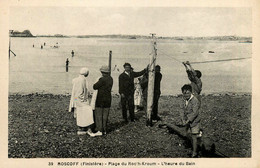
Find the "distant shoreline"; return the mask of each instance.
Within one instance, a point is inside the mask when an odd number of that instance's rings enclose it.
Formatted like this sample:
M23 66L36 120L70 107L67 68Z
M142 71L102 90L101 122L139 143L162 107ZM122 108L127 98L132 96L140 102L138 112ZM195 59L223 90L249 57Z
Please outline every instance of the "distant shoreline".
M121 39L129 39L133 40L138 39L151 39L151 37L150 36L134 35L79 35L69 36L61 35L57 36L53 35L45 35L27 36L19 36L13 35L9 37L13 37L30 38L46 37L44 38L102 38ZM218 36L200 37L183 36L171 37L166 37L158 36L157 39L176 40L182 41L185 40L209 40L228 41L238 41L242 43L252 43L252 37L248 37L230 36Z

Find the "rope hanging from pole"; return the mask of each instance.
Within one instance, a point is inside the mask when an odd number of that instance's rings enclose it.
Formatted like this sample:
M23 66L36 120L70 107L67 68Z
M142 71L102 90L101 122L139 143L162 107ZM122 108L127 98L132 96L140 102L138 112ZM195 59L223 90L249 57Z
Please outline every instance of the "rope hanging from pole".
M249 59L252 57L246 57L244 58L238 58L230 59L216 60L207 61L197 62L191 62L189 63L196 64L205 63L218 62L229 61L238 60Z
M229 59L215 60L205 61L195 62L191 62L189 63L196 64L204 63L219 62L229 61L238 60L249 59L253 57L245 57L243 58L235 58ZM164 55L175 60L176 61L180 63L181 63L183 62L179 60L170 55L167 54L161 50L158 51L160 52Z
M169 57L170 58L171 58L180 63L181 63L183 62L175 58L174 57L167 54L161 50L158 51L164 54L164 55Z

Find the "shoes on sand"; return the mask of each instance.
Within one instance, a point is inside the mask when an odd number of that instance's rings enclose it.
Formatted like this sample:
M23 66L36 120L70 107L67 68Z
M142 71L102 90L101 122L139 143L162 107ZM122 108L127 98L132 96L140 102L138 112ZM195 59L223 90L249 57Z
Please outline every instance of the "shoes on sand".
M88 134L92 137L98 136L102 136L103 135L102 132L98 131L99 132L93 133Z

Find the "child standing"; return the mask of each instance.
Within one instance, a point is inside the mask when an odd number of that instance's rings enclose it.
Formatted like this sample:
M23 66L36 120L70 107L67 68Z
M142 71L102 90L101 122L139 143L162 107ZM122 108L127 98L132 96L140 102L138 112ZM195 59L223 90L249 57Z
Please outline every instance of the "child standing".
M138 112L140 107L142 106L142 89L140 83L141 78L139 77L140 78L136 78L134 79L135 83L135 87L134 98L135 109L135 112Z
M181 88L184 100L182 104L183 111L180 113L181 119L183 123L187 128L188 133L190 133L192 138L192 144L193 150L192 157L197 157L198 155L197 150L199 133L200 133L200 115L199 111L200 107L200 103L198 99L192 94L192 89L191 85L188 85L186 84Z

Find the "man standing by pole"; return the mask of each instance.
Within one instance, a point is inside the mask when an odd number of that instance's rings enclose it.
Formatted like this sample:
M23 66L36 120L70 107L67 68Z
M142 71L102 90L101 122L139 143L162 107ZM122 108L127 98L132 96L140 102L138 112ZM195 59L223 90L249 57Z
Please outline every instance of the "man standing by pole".
M124 119L126 123L128 122L127 115L127 110L126 105L128 104L130 116L131 121L133 122L135 121L134 106L134 78L143 75L147 70L147 68L139 72L135 72L131 70L131 66L129 63L125 63L124 66L125 71L119 76L119 93L121 96L121 102L123 119Z

